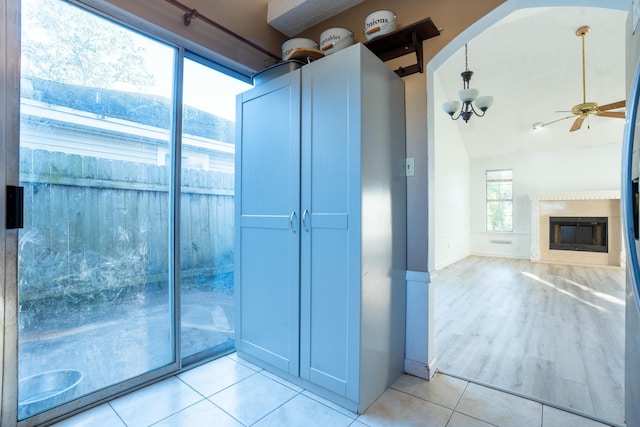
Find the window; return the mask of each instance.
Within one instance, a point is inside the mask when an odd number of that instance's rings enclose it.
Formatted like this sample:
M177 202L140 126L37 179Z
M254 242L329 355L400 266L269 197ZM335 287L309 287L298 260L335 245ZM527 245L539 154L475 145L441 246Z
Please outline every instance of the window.
M513 225L512 206L513 202L512 195L512 169L506 170L494 170L486 171L486 205L487 231L492 231L509 232L513 231Z

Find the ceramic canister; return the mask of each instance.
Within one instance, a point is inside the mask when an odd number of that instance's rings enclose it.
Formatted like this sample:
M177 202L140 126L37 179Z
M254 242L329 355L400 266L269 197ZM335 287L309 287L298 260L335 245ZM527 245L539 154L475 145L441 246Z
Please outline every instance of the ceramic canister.
M320 49L327 55L335 52L353 44L354 40L353 32L345 28L339 27L333 27L335 28L330 28L322 32L320 36Z
M318 44L314 40L306 38L295 38L287 40L283 43L282 48L282 59L286 58L293 49L298 48L303 48L318 49Z
M367 40L370 40L379 36L390 33L396 30L396 16L394 12L389 10L379 10L371 13L365 18L365 35Z

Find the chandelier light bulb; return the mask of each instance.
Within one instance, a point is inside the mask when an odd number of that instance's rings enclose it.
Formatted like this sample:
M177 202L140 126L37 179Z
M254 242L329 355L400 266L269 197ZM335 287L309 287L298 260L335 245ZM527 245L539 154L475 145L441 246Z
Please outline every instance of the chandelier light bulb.
M468 88L459 91L459 97L462 102L471 102L475 100L478 96L479 94L479 90L472 88Z
M456 113L460 108L461 106L461 102L456 100L452 101L448 101L443 104L443 109L447 114L452 115Z
M481 96L477 98L476 98L474 102L474 106L484 112L493 104L493 97L491 96Z

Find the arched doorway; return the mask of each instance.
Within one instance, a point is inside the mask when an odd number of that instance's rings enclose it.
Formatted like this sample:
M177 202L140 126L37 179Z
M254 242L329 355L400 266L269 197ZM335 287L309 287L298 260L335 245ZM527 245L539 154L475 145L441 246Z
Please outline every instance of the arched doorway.
M582 132L568 133L572 120L557 123L545 129L545 133L533 133L532 125L537 121L548 122L564 116L556 110L565 110L582 101L580 62L580 39L575 36L575 30L582 25L591 25L593 30L587 41L587 96L601 105L625 98L624 59L624 28L630 2L613 2L603 8L594 1L541 3L508 1L457 37L427 65L428 77L429 205L429 263L430 271L437 271L471 254L500 259L529 259L531 227L529 194L544 191L587 191L619 188L619 161L624 121L593 120ZM487 233L485 226L485 172L492 169L513 169L514 229L509 233ZM471 86L479 89L482 95L493 95L497 101L484 118L473 117L467 124L452 122L442 111L440 105L445 99L454 99L462 84L459 74L465 68L464 43L468 43L468 66L475 72ZM623 420L623 410L586 409L559 401L553 403L577 412L618 422ZM567 157L575 170L552 170L553 163L566 164ZM436 338L436 354L439 370L445 365ZM598 173L591 164L599 161L606 165L606 173ZM559 393L571 394L571 382L559 387ZM494 383L498 387L525 394L520 390ZM577 158L584 160L584 167L573 165ZM466 377L490 384L490 379ZM528 396L546 401L546 396ZM432 285L439 286L437 273ZM616 392L624 400L621 386ZM435 310L437 314L438 302L436 293ZM604 75L614 71L614 77ZM593 372L585 375L596 378Z

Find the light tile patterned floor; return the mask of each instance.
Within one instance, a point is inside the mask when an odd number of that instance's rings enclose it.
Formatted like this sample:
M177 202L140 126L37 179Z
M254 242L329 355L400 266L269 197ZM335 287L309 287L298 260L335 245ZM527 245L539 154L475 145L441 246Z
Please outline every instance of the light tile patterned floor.
M118 427L160 426L167 427L236 427L249 426L268 427L326 426L376 427L380 426L471 427L493 426L582 427L603 427L603 424L526 399L438 373L431 382L404 374L363 414L358 416L237 357L232 354L127 395L58 423L56 427L83 427L87 426Z

